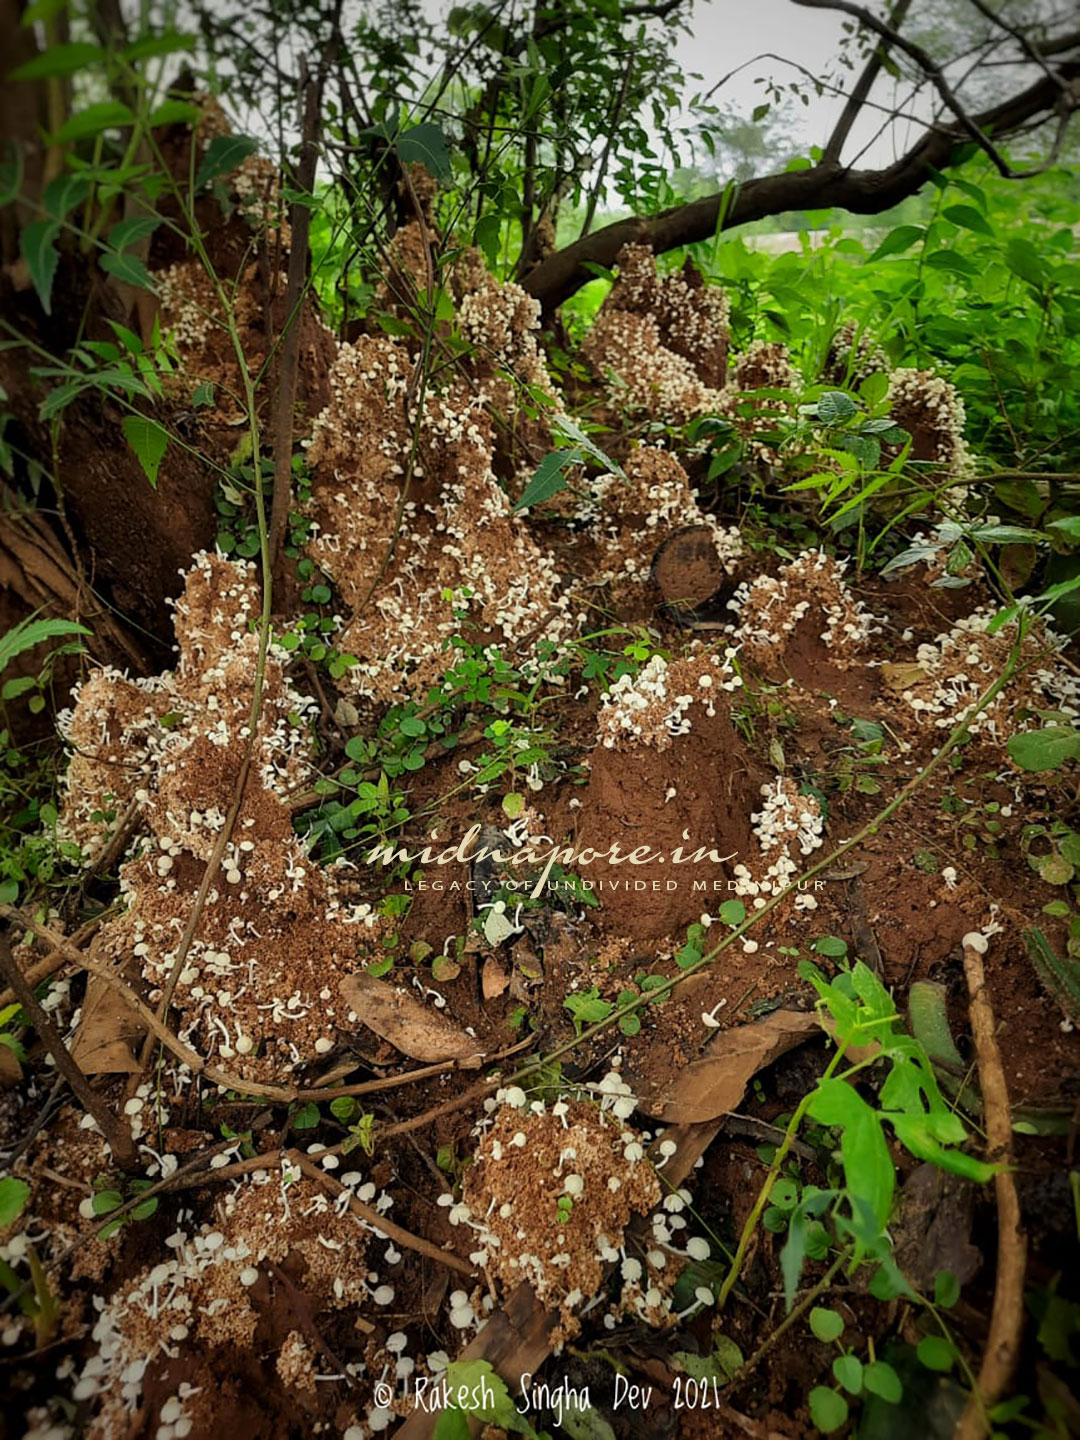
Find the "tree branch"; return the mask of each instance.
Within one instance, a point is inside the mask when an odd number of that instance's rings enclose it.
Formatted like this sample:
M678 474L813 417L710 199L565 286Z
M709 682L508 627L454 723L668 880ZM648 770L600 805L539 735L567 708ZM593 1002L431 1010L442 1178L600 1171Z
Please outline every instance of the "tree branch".
M1005 178L1015 178L1012 168L992 140L979 119L968 114L946 77L942 68L926 49L904 36L891 25L881 20L867 9L848 0L791 0L802 8L831 10L848 15L914 61L931 82L957 123L986 154Z
M839 119L824 149L822 159L825 164L841 161L843 148L879 74L887 58L891 42L883 41L875 46L863 70L849 96ZM889 16L890 29L897 30L903 24L913 0L898 0Z
M520 283L549 311L559 306L594 276L587 265L611 266L625 243L647 243L658 253L712 238L719 223L725 230L791 210L837 208L860 214L880 214L919 190L934 170L944 170L956 163L957 150L969 140L968 128L957 125L928 126L921 138L899 159L883 169L852 170L824 162L804 171L780 172L741 183L720 219L723 191L669 209L651 217L634 217L613 223L576 242L537 265ZM1068 83L1080 80L1080 58L1063 60L1052 77L1043 77L1008 100L974 117L979 130L1003 137L1015 133L1035 118L1047 119L1061 109L1062 95L1058 77ZM1076 110L1080 96L1075 87L1069 110Z

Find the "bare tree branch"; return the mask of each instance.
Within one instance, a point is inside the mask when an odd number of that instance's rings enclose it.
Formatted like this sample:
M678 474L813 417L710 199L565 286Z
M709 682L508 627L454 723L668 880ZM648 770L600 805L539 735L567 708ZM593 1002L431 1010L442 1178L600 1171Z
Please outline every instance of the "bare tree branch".
M858 117L888 57L889 41L884 41L875 46L861 74L850 94L839 119L824 149L822 158L825 163L840 162L843 148ZM890 29L898 30L905 20L913 0L897 0L889 17Z
M883 169L848 170L838 165L821 163L803 171L776 173L747 181L739 186L723 214L722 227L728 229L790 210L837 208L860 214L880 214L919 190L933 172L950 168L970 136L967 125L928 125L920 139L899 159ZM648 217L635 217L613 223L576 242L540 263L521 282L549 310L556 308L593 276L588 265L611 266L625 243L649 243L657 253L712 238L720 221L724 192L718 192ZM1074 112L1080 100L1080 57L1063 61L1054 77L1043 77L1021 92L975 117L977 128L1003 138L1020 132L1029 122L1046 120L1060 113L1063 99L1058 76L1071 86L1067 110Z

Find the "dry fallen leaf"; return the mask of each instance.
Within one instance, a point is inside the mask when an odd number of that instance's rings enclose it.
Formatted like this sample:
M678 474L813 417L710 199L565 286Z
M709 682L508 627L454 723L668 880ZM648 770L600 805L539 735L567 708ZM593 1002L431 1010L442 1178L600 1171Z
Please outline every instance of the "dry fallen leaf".
M883 662L879 668L884 684L891 689L902 692L928 678L923 666L913 662Z
M0 1089L9 1088L20 1083L22 1076L22 1068L19 1060L15 1052L9 1045L0 1043Z
M510 975L503 970L494 956L488 956L484 963L481 982L483 996L485 1000L497 997L505 991L510 982Z
M665 1123L678 1125L703 1123L737 1109L752 1076L821 1029L814 1014L779 1009L759 1021L718 1032L703 1056L679 1070L665 1087L652 1095L639 1093L639 1108L648 1115Z
M425 1063L453 1060L478 1066L483 1052L476 1039L466 1034L446 1017L406 991L361 972L342 982L342 991L349 1004L365 1025L409 1057Z
M142 1068L132 1048L145 1035L145 1028L139 1018L112 986L98 976L90 976L80 1019L71 1049L72 1057L84 1074L136 1074Z

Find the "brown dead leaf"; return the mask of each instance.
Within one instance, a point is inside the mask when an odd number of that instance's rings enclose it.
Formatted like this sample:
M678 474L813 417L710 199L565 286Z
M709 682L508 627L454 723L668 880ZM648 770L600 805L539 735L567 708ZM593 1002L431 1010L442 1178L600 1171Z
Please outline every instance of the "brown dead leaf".
M889 688L902 693L927 678L926 671L919 664L911 662L884 662L879 668L884 684Z
M494 955L489 955L484 962L481 981L482 993L485 1000L498 997L506 990L510 982L510 976L499 964Z
M342 982L342 993L364 1025L409 1057L425 1063L456 1060L471 1067L479 1066L483 1052L476 1039L466 1034L439 1012L404 990L361 972Z
M16 1085L22 1080L22 1070L20 1062L13 1049L8 1044L0 1043L0 1089L7 1089Z
M84 1074L136 1074L142 1068L132 1049L145 1034L145 1028L138 1016L107 982L96 976L91 976L88 981L80 1022L71 1049L72 1057Z
M681 1069L663 1089L652 1095L639 1095L639 1106L644 1113L667 1124L681 1125L707 1122L738 1108L751 1077L782 1055L821 1031L815 1015L797 1011L778 1010L759 1021L720 1032L710 1044L705 1054Z

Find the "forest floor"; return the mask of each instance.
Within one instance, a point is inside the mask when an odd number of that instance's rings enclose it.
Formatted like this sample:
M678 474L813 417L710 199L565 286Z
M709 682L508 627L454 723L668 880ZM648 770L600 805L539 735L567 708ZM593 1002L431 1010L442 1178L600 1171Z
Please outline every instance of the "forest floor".
M527 386L553 387L523 293L474 273L456 291L458 328L476 346L473 370L424 395L412 341L376 333L339 348L326 331L308 336L321 387L270 644L253 554L250 452L218 499L223 551L194 555L175 609L177 663L157 676L90 673L59 722L71 755L55 833L86 859L59 904L3 912L25 926L17 954L105 1113L96 1123L64 1088L33 1015L5 994L0 1144L21 1187L2 1237L4 1436L192 1437L432 1434L440 1377L475 1388L438 1433L465 1435L466 1418L588 1437L812 1436L838 1416L865 1437L950 1436L983 1359L999 1273L998 1192L940 1159L987 1157L964 937L984 936L987 993L1007 1090L1030 1314L1013 1383L1034 1414L1077 1416L1053 1364L1069 1358L1075 1306L1060 1277L1077 1229L1071 1180L1080 1039L1031 959L1030 931L1065 953L1079 806L1074 768L1033 775L1012 763L1005 742L1050 713L1076 718L1076 666L1048 631L987 630L996 602L974 561L952 586L936 551L884 578L824 554L811 509L777 497L781 466L757 391L795 383L777 354L717 355L720 315L680 276L659 280L637 256L555 413L532 405ZM913 1032L940 1089L897 1100L867 1048L851 1048L867 1153L853 1155L858 1120L806 1102L834 1073L847 975L885 1037ZM677 437L706 392L742 435L760 501L735 509L707 479L708 451ZM190 321L181 354L187 377L223 387L202 421L205 444L235 454L221 337ZM510 508L556 435L576 448L568 487L525 509ZM943 1103L952 1120L907 1149L880 1115ZM900 420L938 462L935 401ZM191 275L175 264L161 282L175 328ZM488 1375L525 1388L519 1414L483 1385ZM867 1264L860 1216L888 1191ZM781 1262L798 1225L807 1254L792 1279ZM910 379L891 376L893 414L913 405ZM884 1144L899 1200L873 1164Z

